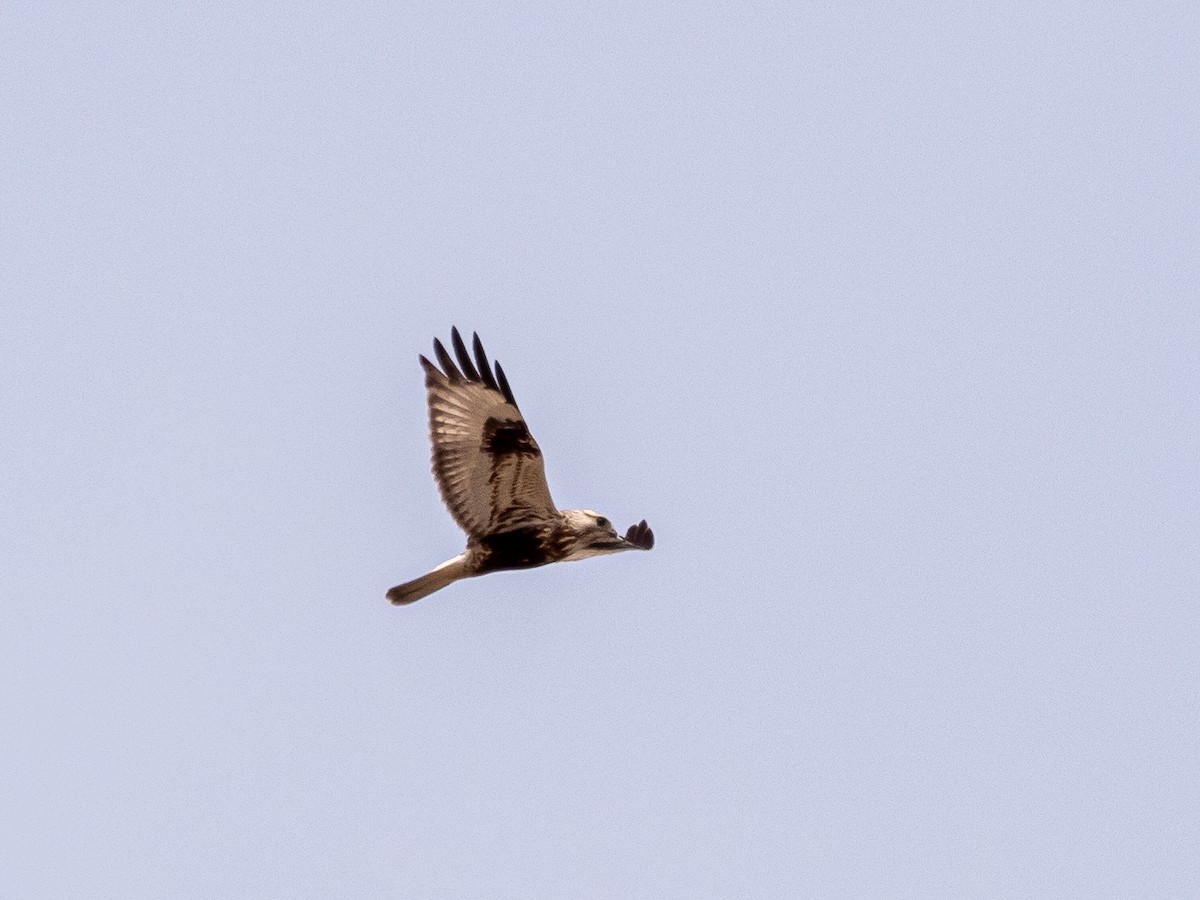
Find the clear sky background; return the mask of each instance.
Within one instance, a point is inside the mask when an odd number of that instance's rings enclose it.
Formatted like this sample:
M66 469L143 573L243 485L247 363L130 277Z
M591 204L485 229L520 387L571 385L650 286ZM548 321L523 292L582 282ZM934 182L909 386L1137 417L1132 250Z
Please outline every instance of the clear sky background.
M16 1L0 13L0 569L4 598L0 637L0 894L6 897L1200 897L1200 277L1200 15L1192 4L602 4L518 3L85 4ZM475 580L404 609L389 606L383 592L462 550L431 479L419 355L452 326L478 331L505 368L545 456L555 500L655 527L656 550Z

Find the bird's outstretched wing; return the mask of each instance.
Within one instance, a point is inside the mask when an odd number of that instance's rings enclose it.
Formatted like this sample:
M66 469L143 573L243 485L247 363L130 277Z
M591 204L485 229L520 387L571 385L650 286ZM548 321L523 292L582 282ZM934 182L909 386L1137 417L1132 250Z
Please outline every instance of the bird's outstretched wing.
M492 368L477 334L473 339L474 361L469 353L456 327L451 336L458 366L438 339L433 343L440 369L423 356L419 358L425 371L433 456L433 470L443 501L460 527L473 539L504 530L530 515L541 518L558 514L546 482L541 451L528 430L499 362Z

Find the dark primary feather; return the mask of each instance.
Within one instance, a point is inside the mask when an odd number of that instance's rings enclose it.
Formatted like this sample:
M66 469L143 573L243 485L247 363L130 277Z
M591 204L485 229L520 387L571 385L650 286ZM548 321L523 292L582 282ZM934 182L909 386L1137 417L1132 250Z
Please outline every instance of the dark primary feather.
M515 399L504 372L498 360L495 364L496 377L499 383L499 388L509 403L516 408L517 406Z
M494 390L499 390L481 341L477 333L473 333L473 347L477 361L479 365L479 371L483 382L489 387Z
M451 336L456 355L463 372L469 380L476 381L481 381L480 373L477 370L469 355L457 327L452 327Z
M435 352L443 371L449 379L451 383L455 384L464 380L462 375L458 370L440 340L435 338L434 342Z

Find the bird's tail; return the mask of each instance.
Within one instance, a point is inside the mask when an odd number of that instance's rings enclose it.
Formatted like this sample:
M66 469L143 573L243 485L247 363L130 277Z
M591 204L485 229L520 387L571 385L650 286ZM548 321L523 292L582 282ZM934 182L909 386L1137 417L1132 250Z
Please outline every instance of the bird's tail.
M437 591L462 578L470 577L466 564L466 554L462 554L443 563L428 573L418 578L391 588L387 593L387 597L393 604L400 605L412 603Z

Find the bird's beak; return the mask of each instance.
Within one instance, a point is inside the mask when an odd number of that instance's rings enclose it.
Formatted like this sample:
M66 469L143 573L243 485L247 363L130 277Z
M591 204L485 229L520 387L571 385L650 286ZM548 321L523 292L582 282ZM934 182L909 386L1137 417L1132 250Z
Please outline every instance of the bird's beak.
M654 544L654 535L644 518L637 524L630 526L622 540L625 545L624 549L633 549L650 550Z

